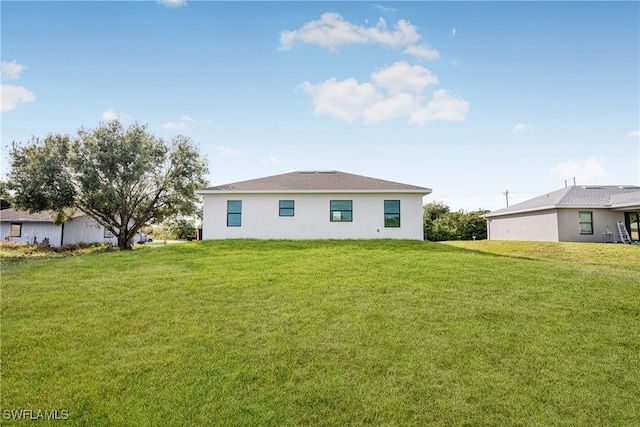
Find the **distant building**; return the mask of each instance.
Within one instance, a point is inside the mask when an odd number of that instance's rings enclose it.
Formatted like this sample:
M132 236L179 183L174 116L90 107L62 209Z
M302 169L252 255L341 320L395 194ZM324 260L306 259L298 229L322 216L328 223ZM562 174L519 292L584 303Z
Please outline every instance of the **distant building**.
M632 241L640 241L640 187L634 186L571 186L483 215L487 220L488 238L492 240L517 240L571 242L591 242L620 241L616 225L618 221L623 221Z
M54 213L50 211L35 213L31 214L27 212L11 209L2 209L0 213L0 240L6 240L24 243L42 243L46 238L51 246L56 247L72 244L85 243L103 243L117 245L117 238L110 232L85 213L80 211L73 214L71 220L59 225L54 224ZM136 236L135 243L139 240ZM143 235L139 233L140 238Z

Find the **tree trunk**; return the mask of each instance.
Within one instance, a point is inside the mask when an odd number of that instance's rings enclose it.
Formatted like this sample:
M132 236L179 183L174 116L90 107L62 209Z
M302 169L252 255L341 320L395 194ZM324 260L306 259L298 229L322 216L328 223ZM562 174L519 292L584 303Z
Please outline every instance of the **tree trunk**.
M129 236L128 235L127 230L121 229L119 234L118 235L118 247L121 249L132 249L131 241L131 237Z

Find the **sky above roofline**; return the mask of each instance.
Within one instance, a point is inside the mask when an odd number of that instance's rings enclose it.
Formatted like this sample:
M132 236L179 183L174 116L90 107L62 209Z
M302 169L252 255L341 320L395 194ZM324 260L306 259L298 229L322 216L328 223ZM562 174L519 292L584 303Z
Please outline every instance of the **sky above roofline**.
M1 26L2 52L2 178L6 177L10 144L53 133L72 134L82 127L91 128L110 120L146 123L153 134L168 139L180 133L194 139L209 160L211 185L234 182L302 169L334 169L434 189L423 201L442 201L456 210L497 209L504 206L507 192L511 204L563 187L565 180L582 184L640 185L640 2L217 2L169 0L135 2L2 2Z

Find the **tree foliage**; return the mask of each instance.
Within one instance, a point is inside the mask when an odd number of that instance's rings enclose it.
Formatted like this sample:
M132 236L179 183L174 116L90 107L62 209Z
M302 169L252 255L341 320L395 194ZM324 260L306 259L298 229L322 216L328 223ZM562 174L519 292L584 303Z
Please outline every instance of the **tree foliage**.
M170 228L172 232L179 239L186 239L195 235L197 231L195 225L190 221L186 219L179 219L174 221L170 224Z
M13 198L9 190L9 186L7 182L3 180L0 180L0 210L10 208L13 201Z
M425 205L423 209L424 234L426 240L437 241L460 240L487 239L487 231L486 220L481 216L490 211L486 210L480 210L469 212L461 211L451 212L448 206L441 202L432 202Z
M125 129L118 121L109 121L92 130L81 128L74 139L66 135L49 135L43 139L34 138L26 145L14 144L11 154L12 161L9 176L9 186L14 192L15 207L33 212L48 210L57 212L56 221L64 222L70 209L80 209L117 236L119 248L130 248L135 235L146 223L159 222L176 215L192 215L197 209L196 189L206 185L205 177L208 172L207 162L189 138L182 136L173 137L169 144L149 133L146 126L135 123Z

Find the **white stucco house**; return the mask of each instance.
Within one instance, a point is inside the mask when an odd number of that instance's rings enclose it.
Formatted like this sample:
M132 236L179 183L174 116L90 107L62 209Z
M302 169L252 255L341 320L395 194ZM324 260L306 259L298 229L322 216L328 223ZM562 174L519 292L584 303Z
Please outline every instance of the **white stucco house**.
M84 212L76 211L72 216L71 220L59 225L54 224L53 217L54 213L49 211L35 213L31 214L27 212L11 209L2 209L0 213L0 240L6 240L23 243L41 243L47 238L51 246L56 247L73 244L84 243L101 243L117 245L117 239L107 230Z
M203 198L203 239L227 239L246 238L269 239L374 239L378 238L423 240L423 222L422 197L431 193L431 189L336 171L297 171L278 175L211 187L197 191Z
M616 242L620 241L616 225L617 221L623 221L631 239L636 242L640 240L640 186L571 186L546 194L483 215L487 220L488 240L519 240L565 242Z

